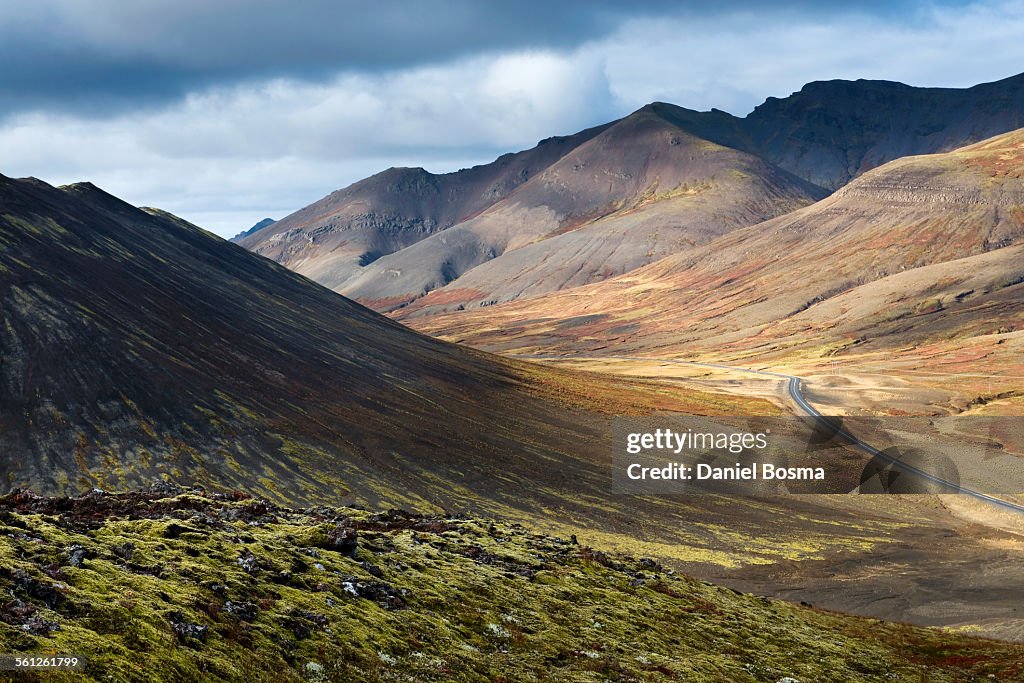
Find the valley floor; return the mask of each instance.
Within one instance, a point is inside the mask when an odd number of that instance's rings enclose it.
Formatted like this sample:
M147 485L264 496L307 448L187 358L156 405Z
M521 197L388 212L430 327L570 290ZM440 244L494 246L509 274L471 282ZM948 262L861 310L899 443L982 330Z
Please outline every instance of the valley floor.
M839 543L793 557L769 556L760 561L742 558L742 542L733 549L738 563L683 561L675 565L703 578L745 590L884 619L951 628L1011 640L1024 640L1024 591L1017 589L1024 552L1024 514L961 495L938 495L804 495L760 502L766 507L812 503L849 519L887 519L894 526L861 546ZM541 362L567 368L663 382L685 393L690 391L760 399L772 402L781 411L797 411L782 378L758 374L765 371L800 375L806 397L826 415L880 415L899 419L911 415L1020 415L1020 398L1007 388L1018 380L1005 365L978 366L983 372L940 373L953 365L948 356L930 372L928 363L906 357L881 369L878 357L840 364L805 362L776 366L736 363L735 370L706 364L656 359L569 356L564 358L545 357ZM1024 444L1004 439L1008 454L1020 453ZM595 543L610 543L604 534L579 535ZM1024 504L1024 495L1001 494L999 498ZM761 543L772 537L771 527L766 525ZM837 521L838 529L849 530L849 522ZM799 531L792 527L793 543L800 541ZM737 508L751 506L751 501L736 501ZM757 543L753 534L747 543Z

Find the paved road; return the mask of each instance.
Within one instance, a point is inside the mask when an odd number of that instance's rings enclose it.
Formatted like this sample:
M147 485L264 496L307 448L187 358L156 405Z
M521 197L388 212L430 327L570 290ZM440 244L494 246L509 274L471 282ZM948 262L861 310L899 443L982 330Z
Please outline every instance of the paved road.
M638 357L616 356L585 357L579 356L540 355L516 355L515 358L539 360L622 360L665 363L726 370L769 377L785 381L789 396L800 410L810 417L823 421L828 418L808 402L803 392L803 379L797 376L761 370L701 362ZM859 438L840 428L836 434L861 451L890 464L898 464L900 469L990 504L1017 512L1024 512L1024 505L1020 505L973 490L943 479L923 470L917 468L873 447ZM829 424L829 429L834 429L834 425Z

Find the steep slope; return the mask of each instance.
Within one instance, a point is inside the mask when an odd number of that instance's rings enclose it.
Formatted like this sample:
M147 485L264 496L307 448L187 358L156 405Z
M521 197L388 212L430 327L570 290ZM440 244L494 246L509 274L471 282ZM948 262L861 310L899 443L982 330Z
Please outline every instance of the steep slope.
M731 229L788 212L824 195L822 191L752 156L691 135L653 108L644 108L602 131L478 216L377 261L338 290L381 311L402 307L432 291L435 296L414 308L419 313L506 300L596 281L625 272L689 245L703 243Z
M419 168L392 168L338 191L282 219L267 229L235 239L243 246L279 262L335 290L363 267L386 255L404 248L467 219L488 208L576 147L600 132L604 127L597 127L570 136L548 138L530 150L501 156L495 162L452 173L436 175Z
M1024 236L1024 131L1018 131L950 153L903 158L866 174L823 201L783 217L732 232L704 246L690 249L618 278L540 298L456 316L445 316L419 324L423 329L491 349L598 349L614 342L616 351L701 352L728 358L763 357L797 345L819 354L835 354L854 346L897 347L941 336L978 334L1019 320L1021 263L1018 245ZM956 319L953 327L935 321Z
M535 479L541 461L559 473L593 450L607 428L602 414L650 401L686 409L664 389L605 384L596 401L560 384L548 372L514 365L424 337L166 213L140 211L86 183L57 190L39 181L0 179L0 388L0 476L7 485L33 485L49 492L141 484L163 477L255 490L287 500L334 499L455 505L514 494L515 486L492 484L494 468L504 471L502 482ZM453 487L479 480L482 485L473 493Z

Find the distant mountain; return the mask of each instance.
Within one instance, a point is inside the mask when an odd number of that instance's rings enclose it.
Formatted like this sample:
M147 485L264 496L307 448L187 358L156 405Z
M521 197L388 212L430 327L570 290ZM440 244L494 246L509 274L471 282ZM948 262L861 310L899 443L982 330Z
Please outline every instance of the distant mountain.
M612 124L562 140L543 143L533 150L458 174L434 177L424 171L393 170L369 179L281 221L271 229L242 240L243 244L382 312L404 307L431 292L432 296L403 313L441 311L508 300L596 281L631 270L686 246L702 243L729 230L793 210L825 195L824 191L748 154L693 136L650 106ZM424 195L436 202L444 196L453 200L433 207L429 222L400 229L383 225L338 227L336 212L315 227L290 227L341 203L339 211L364 211L383 195L405 202ZM508 179L510 171L528 162L535 166L530 173L513 173L503 192L469 192L473 174ZM419 211L426 205L415 201L408 210ZM364 251L373 237L377 251Z
M408 306L402 314L433 312L495 303L597 281L631 270L688 246L704 243L727 231L796 209L824 196L825 192L751 155L694 137L651 109L645 108L615 123L571 151L483 213L371 264L342 286L341 292L382 311Z
M337 289L364 266L481 213L576 147L600 132L603 126L566 137L549 138L530 150L500 157L493 163L442 175L431 174L421 168L392 168L358 182L280 220L270 229L236 240L243 246L286 265L332 289Z
M617 276L737 228L769 219L805 205L877 166L902 156L946 151L1024 126L1024 75L966 89L919 88L883 81L818 81L783 99L770 98L743 119L718 110L700 112L656 102L620 120L564 138L551 139L528 151L502 157L493 163L438 177L421 169L391 169L341 190L258 233L241 238L240 244L375 308L405 318L442 313L544 294Z
M855 351L906 349L915 345L1024 329L1024 129L949 153L902 158L870 171L819 203L763 223L731 232L705 245L691 248L620 277L490 309L414 322L427 331L485 348L533 350L598 350L614 344L615 352L711 353L726 358L765 358L799 352L827 356ZM1024 342L1017 333L999 352L1011 353Z
M1004 80L963 89L914 87L895 82L867 80L848 81L842 80L812 82L787 98L769 98L743 119L721 112L676 111L697 135L757 154L804 179L834 191L866 171L903 156L949 151L1024 126L1024 73Z
M239 233L232 238L232 241L236 241L242 238L253 234L262 229L274 224L276 221L270 218L264 218L248 229Z

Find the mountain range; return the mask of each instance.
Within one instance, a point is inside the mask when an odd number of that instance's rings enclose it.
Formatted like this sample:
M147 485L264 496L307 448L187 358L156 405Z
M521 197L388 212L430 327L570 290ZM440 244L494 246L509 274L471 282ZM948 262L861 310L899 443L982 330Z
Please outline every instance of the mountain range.
M794 355L840 358L853 354L893 354L929 344L974 339L993 347L988 353L1010 364L1021 349L1024 308L1024 131L1015 131L953 152L902 158L867 172L819 203L763 223L738 229L707 244L682 250L643 268L603 282L501 306L414 322L425 330L484 348L519 351L596 350L614 347L616 353L700 354L725 360L778 361Z
M655 102L620 120L563 138L552 138L527 151L500 157L496 162L449 174L433 175L422 169L391 169L339 191L265 228L239 238L239 243L374 308L407 319L469 309L547 294L616 277L690 248L706 244L731 231L775 218L816 202L865 172L903 156L949 151L1024 126L1024 75L965 89L918 88L884 81L817 81L784 99L770 98L743 119L718 110L700 112Z
M636 555L650 555L699 575L767 593L820 596L826 606L921 623L959 625L1017 638L1022 625L1005 605L1019 604L1019 583L1007 582L1020 560L982 511L963 512L929 497L895 501L893 496L773 497L678 496L610 498L610 416L670 411L701 415L775 415L787 411L784 395L730 379L722 392L696 381L653 381L525 363L511 354L687 358L761 367L869 358L935 359L978 371L1023 375L1024 135L1021 131L1020 77L965 90L930 90L877 82L813 83L786 100L771 100L745 119L656 103L615 121L471 169L438 176L419 169L389 169L229 243L165 211L134 207L86 182L56 188L38 180L0 177L0 477L50 494L146 487L154 481L202 482L225 501L253 492L281 505L343 504L484 515ZM865 573L882 595L893 563L901 565L895 602L837 587ZM972 586L957 579L982 566Z

